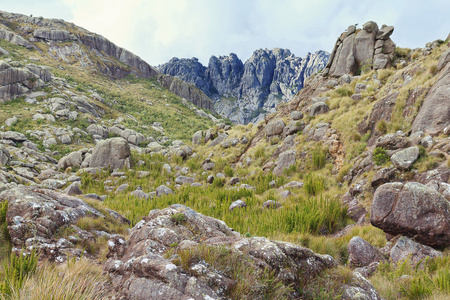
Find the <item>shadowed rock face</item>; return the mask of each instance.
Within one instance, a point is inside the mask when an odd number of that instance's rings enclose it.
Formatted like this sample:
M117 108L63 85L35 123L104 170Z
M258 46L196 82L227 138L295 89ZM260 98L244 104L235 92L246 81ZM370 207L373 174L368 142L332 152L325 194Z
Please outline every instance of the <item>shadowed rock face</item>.
M115 237L108 242L109 249L108 260L105 264L105 270L111 274L115 290L123 297L127 299L224 299L236 283L233 279L229 278L225 270L217 270L213 267L200 261L191 265L189 270L183 270L182 266L173 264L174 257L166 258L163 253L176 245L177 250L201 247L221 247L229 249L252 267L259 272L265 269L273 270L284 285L293 284L294 288L300 281L299 274L303 282L307 282L315 277L320 271L336 265L332 257L315 254L310 250L290 243L271 241L263 237L244 238L227 226L224 222L198 213L182 205L176 204L161 210L153 210L130 231L130 237L127 242L120 242L119 237ZM261 297L262 291L255 288L252 295L255 299ZM291 295L295 298L299 296L294 290Z
M434 247L448 247L450 244L450 203L438 192L432 188L416 182L401 183L397 182L382 185L375 191L370 220L373 225L380 228L386 232L394 235L401 234L408 236L421 243Z
M388 68L393 60L395 49L395 45L389 37L393 33L394 27L383 25L380 30L374 21L369 21L363 25L363 29L357 30L355 25L349 26L346 32L342 33L338 39L331 54L327 65L324 70L324 74L339 77L345 74L349 74L353 75L373 69L381 69Z
M437 82L433 86L424 101L419 112L412 125L412 133L422 131L429 134L436 135L442 132L446 127L450 126L450 64L447 64L445 68L442 70Z
M173 58L168 63L158 66L158 70L165 74L178 77L187 82L194 84L213 100L215 109L220 115L226 117L235 122L240 123L256 122L262 118L266 112L274 112L277 104L290 99L303 87L305 79L323 68L328 60L328 53L321 51L308 55L304 58L295 57L289 50L277 48L272 50L256 50L250 58L244 63L233 53L228 56L212 56L207 67L203 66L196 58L188 59Z

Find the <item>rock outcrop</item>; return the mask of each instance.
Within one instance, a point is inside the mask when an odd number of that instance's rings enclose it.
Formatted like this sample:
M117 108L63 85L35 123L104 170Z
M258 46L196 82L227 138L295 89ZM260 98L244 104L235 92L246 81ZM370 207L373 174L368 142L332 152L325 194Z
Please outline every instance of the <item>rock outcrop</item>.
M201 90L214 101L214 108L220 115L238 123L257 122L268 112L274 112L277 104L290 99L303 87L306 78L322 69L327 62L328 54L321 50L313 54L309 54L304 58L295 57L289 50L276 48L272 50L256 50L250 58L244 63L233 53L228 56L212 56L207 67L203 66L196 58L188 59L182 59L174 58L165 64L158 66L158 70L165 74L178 77L185 81L193 84Z
M383 25L380 30L374 21L369 21L363 25L363 29L357 29L355 25L349 26L346 32L342 33L338 39L333 49L326 67L323 74L339 77L345 74L355 75L374 69L376 70L390 67L394 57L395 45L389 36L394 32L394 27Z
M0 102L8 101L36 88L43 86L45 82L51 80L51 76L48 70L42 68L34 65L28 65L24 68L19 68L13 67L1 59L0 64Z
M396 182L384 184L375 191L370 220L373 225L380 228L386 232L393 235L401 234L412 238L420 243L434 247L448 247L450 244L450 203L438 192L432 188L415 182L411 182L403 183Z
M224 269L212 262L206 262L201 256L202 249L210 248L209 253L220 250L223 255L230 255L246 263L248 269L253 271L251 277L269 271L274 272L276 282L286 286L290 284L294 287L300 282L300 274L303 283L307 283L323 270L335 265L333 258L327 255L319 255L306 248L284 242L271 241L263 237L244 238L227 226L224 222L198 213L182 205L176 204L164 209L150 211L149 215L131 229L128 241L120 243L116 237L108 242L110 251L108 255L109 259L105 264L105 270L110 273L115 291L122 297L129 299L221 299L231 292L238 280L250 280L247 276L243 278L231 278L228 266ZM255 286L242 297L258 298L265 293L264 288ZM299 297L297 289L293 288L290 296ZM171 248L175 250L172 256L163 254ZM185 262L183 258L188 252L192 258Z

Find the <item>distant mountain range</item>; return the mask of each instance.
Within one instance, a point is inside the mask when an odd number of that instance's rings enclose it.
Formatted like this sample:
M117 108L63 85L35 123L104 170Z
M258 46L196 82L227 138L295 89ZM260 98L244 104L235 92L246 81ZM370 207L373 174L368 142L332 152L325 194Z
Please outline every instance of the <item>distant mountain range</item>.
M256 122L263 118L265 114L274 111L278 103L288 101L303 87L305 79L325 67L329 58L329 53L322 51L318 51L313 54L308 53L305 58L297 57L287 49L276 48L271 50L263 49L256 50L250 58L244 63L233 53L227 56L211 57L207 67L202 65L197 58L186 59L173 58L168 62L157 67L159 72L177 77L189 83L193 84L204 92L214 103L214 108L216 112L236 123L246 124L250 122Z

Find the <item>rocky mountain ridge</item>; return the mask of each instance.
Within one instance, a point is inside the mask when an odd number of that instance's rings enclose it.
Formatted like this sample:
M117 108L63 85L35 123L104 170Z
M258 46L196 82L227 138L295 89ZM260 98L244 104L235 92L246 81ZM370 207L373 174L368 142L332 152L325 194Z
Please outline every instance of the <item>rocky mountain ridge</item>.
M263 118L266 113L274 112L277 104L291 99L302 88L306 78L324 68L328 61L329 54L324 51L318 51L313 54L309 53L305 58L297 57L287 49L276 48L271 50L265 49L256 50L248 60L244 63L233 53L227 56L211 57L207 67L203 66L196 58L188 59L173 58L167 63L156 67L160 72L180 78L185 81L193 84L200 89L214 101L215 110L223 117L228 118L235 123L246 124L250 122L256 123Z
M74 65L94 73L98 72L112 79L121 79L131 75L143 78L159 78L165 87L199 107L215 113L213 106L208 97L198 89L191 85L162 75L146 62L136 55L125 49L121 48L102 36L91 32L74 24L57 19L45 19L41 17L34 17L0 11L1 18L0 29L0 38L13 44L23 46L27 48L46 53L50 57L57 61ZM8 99L21 94L27 84L22 84L29 76L18 70L10 70L6 72L17 74L7 79L0 79L2 84L9 84L8 93L3 93L3 99Z

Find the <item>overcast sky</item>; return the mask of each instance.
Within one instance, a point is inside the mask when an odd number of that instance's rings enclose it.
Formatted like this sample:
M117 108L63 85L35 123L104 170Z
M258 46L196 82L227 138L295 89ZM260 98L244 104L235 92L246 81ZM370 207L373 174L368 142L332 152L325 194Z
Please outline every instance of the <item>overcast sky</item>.
M331 51L337 38L349 25L358 23L360 26L371 19L379 24L394 25L395 31L391 37L398 46L411 48L422 47L428 42L439 38L445 39L450 31L450 0L380 0L376 1L360 0L209 0L17 0L0 0L0 10L48 18L57 18L72 22L91 31L102 35L118 45L131 51L153 65L157 65L166 62L173 57L186 58L197 57L203 64L207 64L211 55L221 56L234 52L244 61L249 58L254 50L261 48L271 49L276 47L287 48L297 56L303 56L307 53L319 50Z

